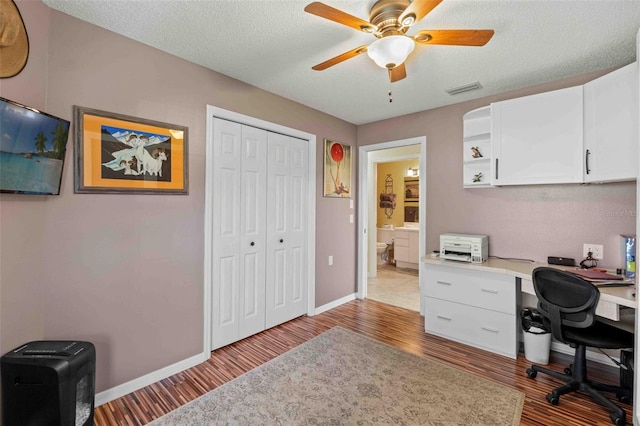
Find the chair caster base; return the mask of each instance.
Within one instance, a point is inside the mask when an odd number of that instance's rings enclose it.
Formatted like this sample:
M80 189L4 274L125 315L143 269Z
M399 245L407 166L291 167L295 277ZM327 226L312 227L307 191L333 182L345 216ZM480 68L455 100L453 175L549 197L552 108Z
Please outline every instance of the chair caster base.
M627 404L631 404L632 402L632 398L627 395L623 395L617 394L616 396L620 402Z
M618 426L625 426L626 424L626 419L624 415L623 416L619 416L614 413L610 413L610 418L615 425Z
M559 396L554 392L553 392L546 395L546 400L552 405L558 405L559 401Z

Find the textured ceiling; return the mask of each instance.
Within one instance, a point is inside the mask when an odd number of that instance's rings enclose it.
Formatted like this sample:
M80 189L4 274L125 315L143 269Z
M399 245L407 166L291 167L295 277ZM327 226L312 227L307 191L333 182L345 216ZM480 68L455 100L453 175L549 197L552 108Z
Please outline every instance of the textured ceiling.
M594 71L627 64L635 60L635 39L640 23L640 0L500 0L445 0L410 30L409 35L423 29L493 29L496 33L485 47L439 46L417 46L406 62L407 78L391 85L385 70L378 67L364 54L322 71L312 71L312 66L359 46L369 44L376 39L372 36L303 11L310 0L43 0L49 7L141 42L260 88L356 124L366 123ZM324 0L324 3L367 21L372 1ZM446 90L479 80L483 89L452 96ZM389 103L387 92L393 90L393 102Z

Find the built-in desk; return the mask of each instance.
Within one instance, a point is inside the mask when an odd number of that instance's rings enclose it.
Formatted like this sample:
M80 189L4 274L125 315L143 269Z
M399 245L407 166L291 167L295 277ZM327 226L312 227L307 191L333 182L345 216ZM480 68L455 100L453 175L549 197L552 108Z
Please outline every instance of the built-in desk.
M425 265L425 277L422 292L425 311L425 328L426 332L515 358L519 349L519 313L523 294L535 295L531 276L534 269L541 266L558 266L532 262L497 259L491 259L481 264L452 261L426 256L421 259ZM596 311L597 315L615 321L620 321L625 317L624 312L636 307L635 286L626 287L600 287L601 294ZM560 266L559 269L572 269Z

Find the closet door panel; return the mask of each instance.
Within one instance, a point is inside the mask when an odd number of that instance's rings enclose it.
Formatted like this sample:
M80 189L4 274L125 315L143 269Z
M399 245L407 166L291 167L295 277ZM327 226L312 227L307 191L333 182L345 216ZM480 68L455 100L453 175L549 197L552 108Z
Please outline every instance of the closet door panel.
M257 253L246 253L243 257L243 264L244 268L241 272L242 279L238 282L240 295L238 303L240 317L238 327L238 334L234 341L250 336L264 330L265 326L264 275L264 257Z
M269 132L268 140L267 180L268 184L267 215L267 265L266 298L266 324L267 328L271 327L286 321L289 316L288 311L288 300L290 300L291 276L289 269L289 255L288 217L287 200L289 189L289 144L286 136Z
M265 329L265 300L266 210L266 155L267 131L248 126L242 126L241 163L242 170L241 177L242 186L240 211L242 216L240 246L241 258L239 330L238 339L244 338L261 331Z
M270 298L266 303L274 309L285 309L287 285L287 272L286 268L287 260L287 254L285 249L275 249L273 255L274 255L273 274L273 284Z
M306 267L304 260L306 253L305 245L306 239L306 194L304 190L307 181L306 162L308 146L306 142L282 135L269 133L268 138L269 155L268 166L269 197L267 201L267 219L268 225L267 240L267 281L266 285L267 299L267 327L271 327L302 315L306 312Z
M215 119L214 124L214 142L213 146L215 162L213 168L213 187L217 189L214 193L213 208L214 221L212 228L212 301L212 348L223 346L235 340L238 334L239 325L238 311L240 272L241 261L240 256L240 197L241 151L240 146L241 128L239 124Z
M218 323L221 328L228 326L235 328L237 299L238 292L236 290L238 283L238 279L236 259L233 255L229 257L221 257L218 266L220 279L219 294L220 306L218 310Z
M306 313L307 282L306 252L307 208L307 186L308 176L307 169L308 145L306 141L290 138L290 156L291 160L290 175L290 196L288 201L290 214L290 225L288 234L290 243L292 284L290 307L290 315L294 318Z
M304 305L306 298L306 280L305 276L306 270L304 266L304 250L300 247L294 247L292 250L292 307L293 315L299 316L304 314L305 312L300 312L298 305L300 304Z

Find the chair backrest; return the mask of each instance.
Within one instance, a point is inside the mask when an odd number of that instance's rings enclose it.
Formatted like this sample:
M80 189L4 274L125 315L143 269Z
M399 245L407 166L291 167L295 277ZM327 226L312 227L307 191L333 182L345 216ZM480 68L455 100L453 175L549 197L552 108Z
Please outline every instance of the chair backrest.
M595 312L600 293L595 285L574 274L549 267L539 267L533 270L532 276L534 288L538 301L538 309L547 327L549 327L554 338L564 343L571 343L564 340L563 327L586 328L592 325L595 321Z

